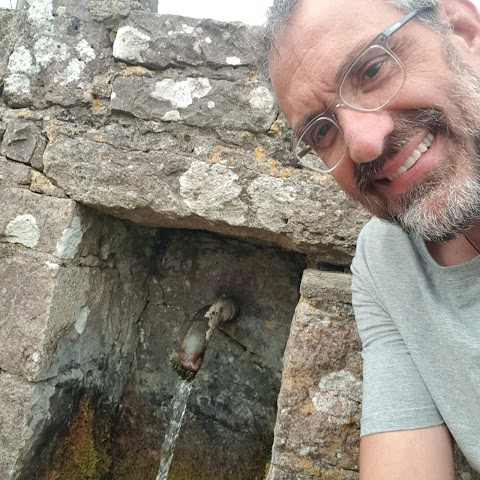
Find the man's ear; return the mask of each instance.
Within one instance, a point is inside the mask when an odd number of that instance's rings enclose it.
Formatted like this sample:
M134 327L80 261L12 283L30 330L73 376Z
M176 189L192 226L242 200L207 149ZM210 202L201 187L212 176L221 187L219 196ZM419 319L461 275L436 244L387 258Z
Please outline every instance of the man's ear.
M474 53L480 54L480 15L475 5L469 0L441 0L437 8L437 12L439 19L447 21L452 27L453 34L463 41L464 45Z

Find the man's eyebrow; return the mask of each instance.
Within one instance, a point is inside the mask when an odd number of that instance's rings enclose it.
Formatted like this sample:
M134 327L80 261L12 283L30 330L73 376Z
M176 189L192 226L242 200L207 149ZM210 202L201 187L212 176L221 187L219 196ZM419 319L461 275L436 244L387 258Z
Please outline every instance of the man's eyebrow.
M335 76L335 84L338 91L339 84L343 77L347 72L351 65L356 59L359 54L372 42L378 38L376 36L372 39L371 35L367 37L365 37L364 41L359 42L344 58ZM296 128L295 127L294 133L297 138L304 128L316 117L325 113L327 113L328 107L321 112L319 111L311 112L302 118L302 120Z
M364 41L359 42L344 58L335 76L335 82L338 88L340 82L343 78L352 64L357 58L363 50L376 40L377 40L378 36L375 36L372 40L372 36L367 36L369 37L365 37Z

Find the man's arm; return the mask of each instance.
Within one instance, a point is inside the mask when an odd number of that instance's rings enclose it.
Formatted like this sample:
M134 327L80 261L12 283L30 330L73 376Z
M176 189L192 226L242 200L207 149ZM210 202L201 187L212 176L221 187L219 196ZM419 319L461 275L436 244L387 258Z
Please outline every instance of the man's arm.
M366 436L361 439L360 450L360 480L454 480L453 440L446 426L441 425L428 428L381 433Z

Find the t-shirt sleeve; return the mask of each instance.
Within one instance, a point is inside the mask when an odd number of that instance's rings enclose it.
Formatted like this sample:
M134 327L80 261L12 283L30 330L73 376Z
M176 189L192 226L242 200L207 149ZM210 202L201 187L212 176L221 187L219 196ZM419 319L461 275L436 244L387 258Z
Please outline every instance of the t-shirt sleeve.
M373 282L366 264L361 256L361 244L356 257L353 263L352 298L358 330L362 343L363 371L363 396L362 405L361 436L384 432L430 427L444 423L400 334L393 321L376 297Z

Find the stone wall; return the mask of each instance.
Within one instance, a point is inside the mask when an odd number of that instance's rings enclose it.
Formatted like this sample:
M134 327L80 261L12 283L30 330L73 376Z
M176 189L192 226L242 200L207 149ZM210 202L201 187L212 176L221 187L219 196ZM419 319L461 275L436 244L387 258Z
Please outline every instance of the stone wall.
M268 479L357 478L360 367L359 346L351 314L348 268L358 232L369 217L337 189L331 177L300 170L291 162L290 135L267 83L257 72L249 41L254 29L240 24L155 15L156 2L152 0L35 0L26 11L0 10L0 375L0 479L103 478L154 478L175 381L170 362L194 313L219 293L228 293L240 303L240 317L214 334L190 401L171 472L179 478L232 479ZM462 468L462 480L476 478ZM279 407L273 442L277 395Z

